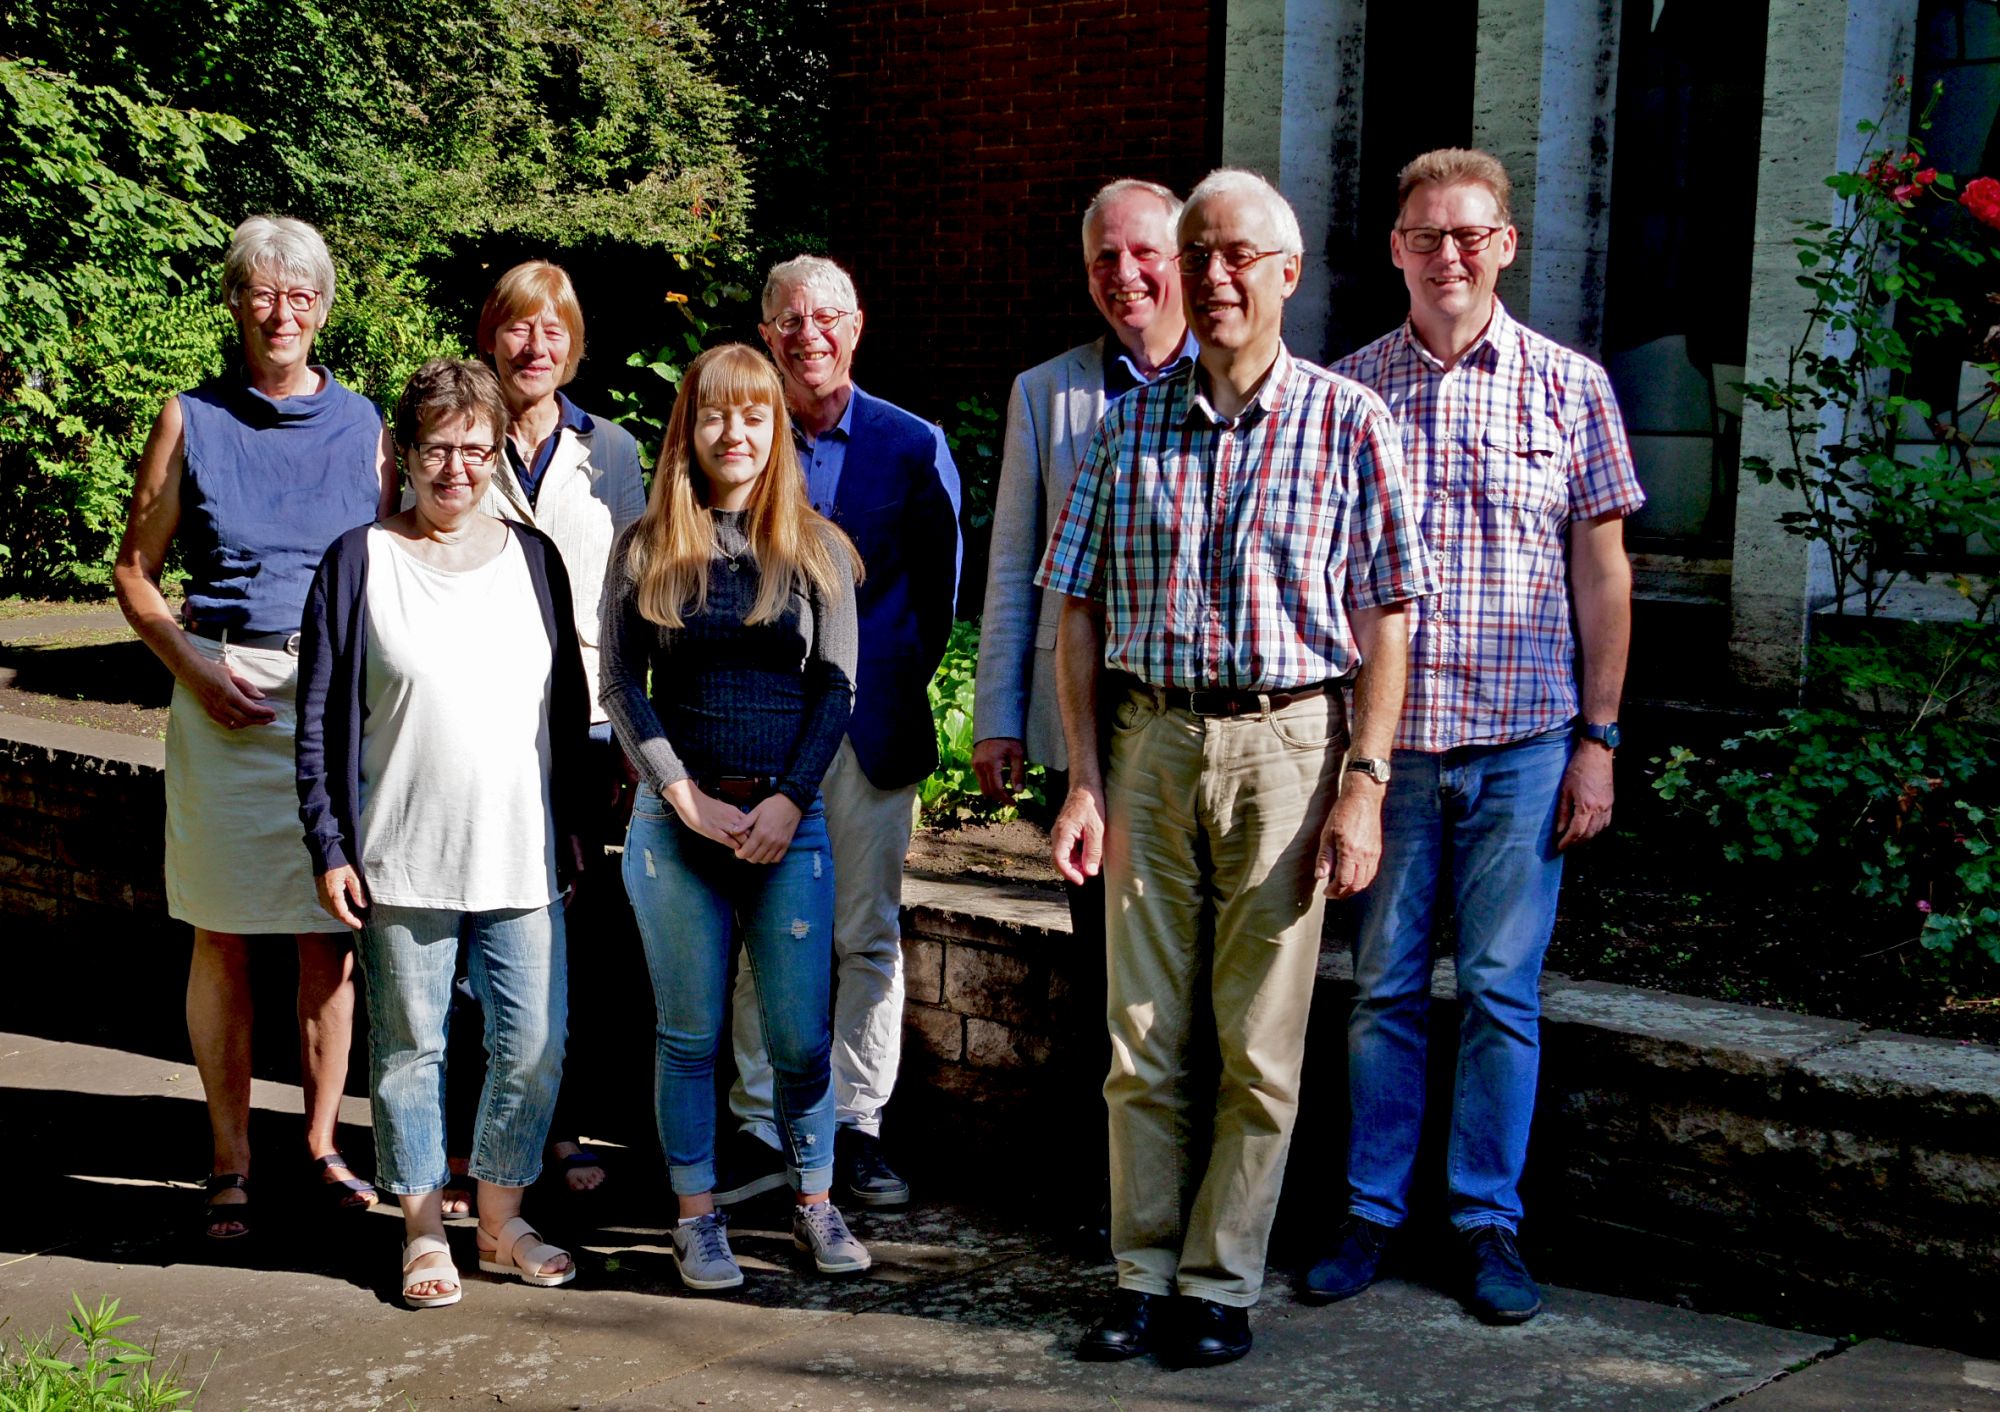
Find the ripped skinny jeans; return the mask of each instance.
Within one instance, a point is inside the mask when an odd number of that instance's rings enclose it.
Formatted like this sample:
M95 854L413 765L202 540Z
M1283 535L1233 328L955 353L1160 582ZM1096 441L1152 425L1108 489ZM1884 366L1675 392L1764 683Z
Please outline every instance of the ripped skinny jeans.
M717 1112L714 1072L728 1006L727 963L739 942L751 967L773 1069L778 1125L793 1189L811 1195L829 1189L836 1127L830 1075L830 1013L834 873L823 808L817 798L801 819L785 857L771 866L741 862L723 845L690 831L651 786L641 786L628 830L621 872L640 932L656 1001L656 1109L660 1140L675 1195L696 1195L714 1189Z

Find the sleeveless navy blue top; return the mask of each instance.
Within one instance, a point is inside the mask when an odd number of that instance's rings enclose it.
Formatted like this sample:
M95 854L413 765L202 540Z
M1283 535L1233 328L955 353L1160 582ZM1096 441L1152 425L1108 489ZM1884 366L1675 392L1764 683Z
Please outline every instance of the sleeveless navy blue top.
M246 633L298 632L314 571L328 546L346 530L375 520L380 502L379 454L384 424L375 406L316 367L324 385L314 394L273 399L228 376L180 396L186 440L178 535L190 577L185 592L192 619Z

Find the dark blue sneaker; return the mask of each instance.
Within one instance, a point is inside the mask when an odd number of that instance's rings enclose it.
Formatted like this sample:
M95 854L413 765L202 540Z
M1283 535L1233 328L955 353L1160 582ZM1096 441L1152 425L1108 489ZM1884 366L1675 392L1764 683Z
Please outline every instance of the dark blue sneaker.
M1464 1233L1472 1259L1470 1310L1488 1324L1521 1324L1536 1316L1541 1307L1540 1293L1519 1254L1514 1233L1503 1227L1489 1224L1476 1227Z
M1328 1303L1358 1295L1377 1279L1384 1251L1393 1229L1351 1214L1339 1229L1333 1251L1309 1268L1298 1296L1307 1303Z

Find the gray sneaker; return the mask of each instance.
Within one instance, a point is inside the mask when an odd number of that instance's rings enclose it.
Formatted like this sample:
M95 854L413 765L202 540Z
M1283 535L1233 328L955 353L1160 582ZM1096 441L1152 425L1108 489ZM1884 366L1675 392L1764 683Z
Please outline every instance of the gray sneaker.
M871 1268L872 1260L866 1248L853 1236L836 1206L830 1201L794 1206L793 1238L798 1248L811 1254L819 1272L831 1274L857 1273Z
M706 1291L734 1288L743 1285L743 1276L731 1253L726 1234L727 1213L711 1212L689 1223L676 1225L671 1233L674 1258L681 1281L689 1290Z

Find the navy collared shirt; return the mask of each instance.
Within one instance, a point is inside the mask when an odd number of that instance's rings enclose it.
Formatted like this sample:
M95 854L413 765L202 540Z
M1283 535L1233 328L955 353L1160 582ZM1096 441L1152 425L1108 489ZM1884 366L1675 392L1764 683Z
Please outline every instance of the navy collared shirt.
M591 418L559 390L555 395L559 410L558 421L536 451L531 465L525 462L510 436L505 443L510 463L521 486L531 505L536 503L540 483L551 463L563 429L567 427L579 433L587 432L591 426Z

